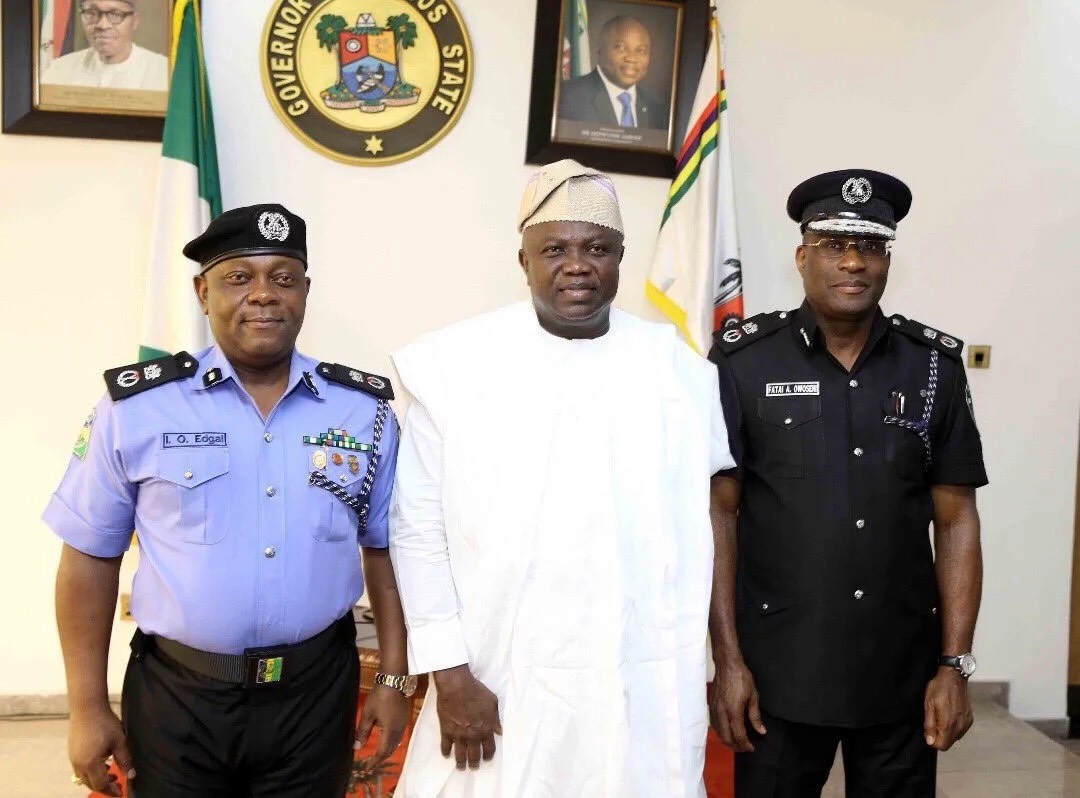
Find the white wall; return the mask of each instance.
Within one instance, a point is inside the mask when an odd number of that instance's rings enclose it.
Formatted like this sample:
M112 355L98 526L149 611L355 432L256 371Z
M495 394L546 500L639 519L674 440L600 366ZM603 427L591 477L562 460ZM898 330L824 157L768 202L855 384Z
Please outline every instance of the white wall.
M819 171L853 165L892 171L914 187L915 205L901 232L885 307L934 324L972 343L993 344L993 368L971 375L992 485L980 493L987 567L984 607L978 633L979 677L1012 681L1014 711L1025 717L1063 717L1078 396L1070 302L1078 290L1073 239L1080 227L1077 60L1080 21L1074 0L871 3L860 0L723 2L748 312L796 305L800 295L790 260L797 233L782 212L787 193L796 182ZM226 206L281 200L308 219L313 293L301 346L311 354L376 371L388 369L388 353L423 331L525 295L516 263L515 219L520 189L532 169L522 165L535 5L531 0L458 0L473 39L476 75L471 100L456 128L428 153L403 165L371 170L340 165L311 151L284 129L265 100L258 71L259 37L270 2L207 3L205 23ZM9 543L0 584L1 618L0 693L63 692L52 614L52 581L58 546L38 519L86 412L101 391L100 370L126 361L134 349L153 184L153 145L0 137L0 267L14 289L0 299L9 387L0 397L1 497ZM641 291L667 182L620 175L616 179L629 232L620 306L655 317ZM342 237L377 194L391 209L386 235L355 246ZM117 632L112 674L118 690L129 627Z

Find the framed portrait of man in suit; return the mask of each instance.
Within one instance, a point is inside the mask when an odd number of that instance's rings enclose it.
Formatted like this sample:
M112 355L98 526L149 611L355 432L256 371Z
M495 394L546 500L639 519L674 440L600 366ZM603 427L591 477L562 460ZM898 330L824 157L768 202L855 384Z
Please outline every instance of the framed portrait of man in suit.
M159 141L168 100L169 58L174 0L2 0L4 109L3 132Z
M540 0L538 8L527 163L542 163L557 157L573 157L606 170L670 176L674 163L674 155L704 57L707 0Z

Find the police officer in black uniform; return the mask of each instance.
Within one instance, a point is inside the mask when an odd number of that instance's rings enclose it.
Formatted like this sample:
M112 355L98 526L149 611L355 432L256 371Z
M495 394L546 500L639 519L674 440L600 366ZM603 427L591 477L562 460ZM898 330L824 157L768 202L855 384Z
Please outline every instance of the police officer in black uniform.
M848 796L934 796L937 751L947 750L973 723L966 681L976 669L971 650L981 591L982 567L975 489L988 482L958 339L900 315L885 317L878 305L886 284L896 226L909 210L912 195L901 180L861 168L817 175L793 189L786 208L804 236L794 255L805 289L805 302L793 311L766 313L718 331L709 357L718 367L736 470L713 481L713 516L717 533L716 578L710 624L717 673L711 704L713 724L736 755L736 795L757 798L818 797L841 745Z

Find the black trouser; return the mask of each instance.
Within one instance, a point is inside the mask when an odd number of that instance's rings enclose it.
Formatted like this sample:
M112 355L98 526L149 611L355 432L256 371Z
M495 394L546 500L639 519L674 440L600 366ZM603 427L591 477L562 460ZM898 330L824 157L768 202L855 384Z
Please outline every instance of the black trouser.
M130 795L140 798L332 798L345 795L351 770L359 681L359 663L352 624L339 622L342 632L318 662L280 684L247 688L210 679L173 662L151 645L134 644L123 687L123 722L137 773Z
M936 751L925 744L922 716L897 723L861 728L822 727L789 722L763 713L766 736L749 731L755 752L735 755L735 798L818 798L831 770L838 744L842 750L845 773L845 793L848 798L934 798L936 778Z

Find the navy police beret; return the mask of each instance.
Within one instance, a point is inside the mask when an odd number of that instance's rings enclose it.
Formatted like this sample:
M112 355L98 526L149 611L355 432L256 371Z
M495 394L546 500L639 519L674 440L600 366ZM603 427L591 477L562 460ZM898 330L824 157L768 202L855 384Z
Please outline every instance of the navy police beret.
M790 218L799 223L803 233L809 230L817 232L879 237L893 240L897 224L908 214L912 200L911 192L903 182L887 174L867 169L847 169L820 174L799 184L790 194L787 203L787 212Z
M219 262L232 258L250 255L277 254L295 258L301 261L307 270L306 227L304 220L279 204L259 204L226 211L213 220L202 234L185 245L183 255L200 263L200 273L204 273Z

